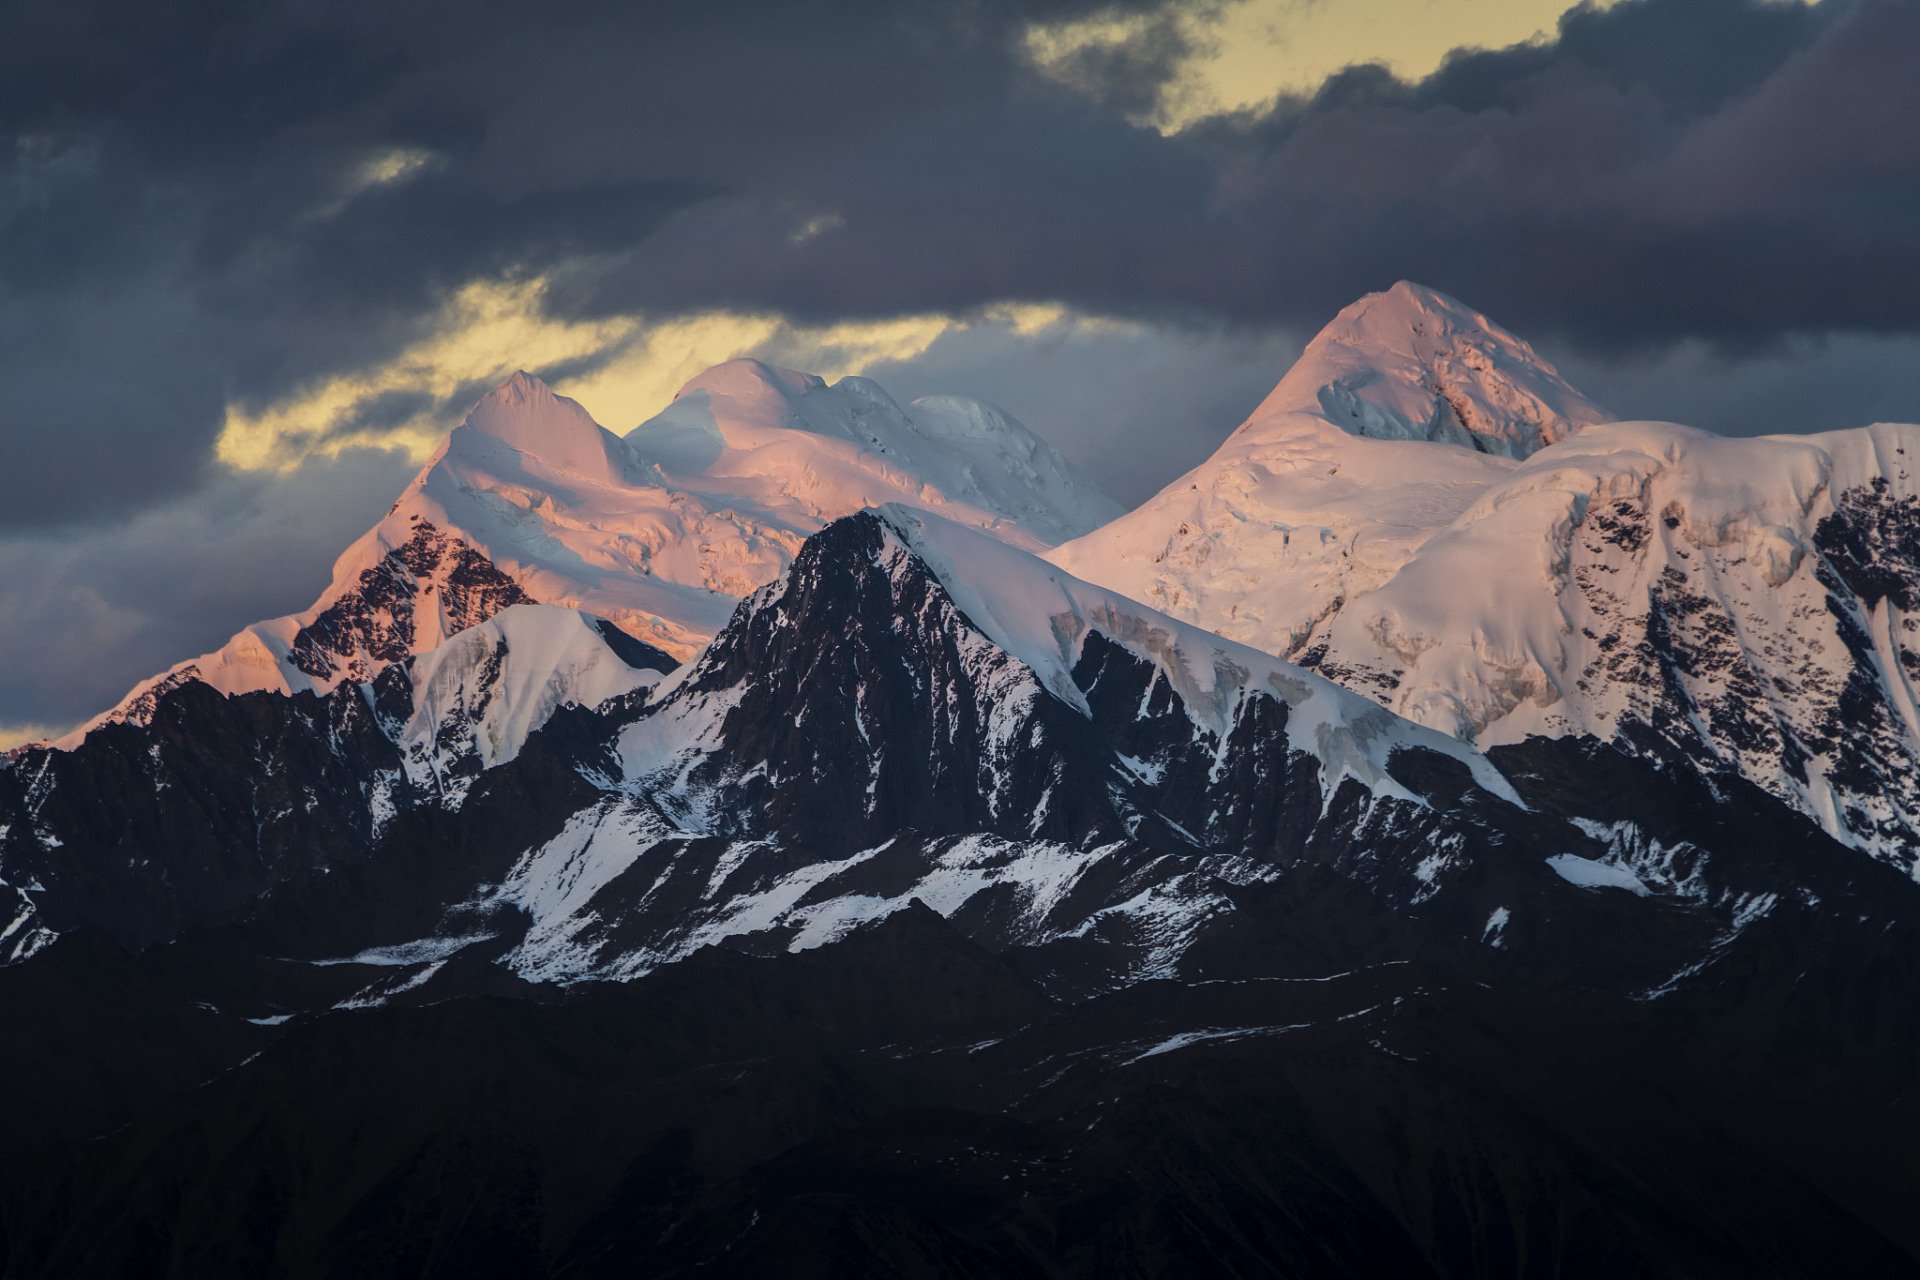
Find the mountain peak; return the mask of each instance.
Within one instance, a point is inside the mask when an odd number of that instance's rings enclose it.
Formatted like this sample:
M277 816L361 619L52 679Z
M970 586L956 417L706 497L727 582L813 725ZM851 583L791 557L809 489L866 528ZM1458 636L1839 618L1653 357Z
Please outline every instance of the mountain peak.
M540 397L553 397L552 389L542 380L520 369L491 393L510 403L526 403Z
M817 375L776 366L751 357L742 357L720 363L691 378L675 396L677 400L695 391L705 391L712 396L749 397L770 394L801 394L826 385L825 380Z
M1300 358L1241 430L1283 415L1303 413L1326 419L1350 434L1374 438L1447 442L1518 459L1611 416L1575 389L1526 342L1449 295L1402 280L1386 291L1368 294L1341 311L1308 345Z
M849 420L883 401L897 419L901 414L888 396L865 379L847 378L831 386L819 375L778 367L753 358L736 358L711 367L687 381L666 410L626 435L628 440L649 454L664 447L674 453L673 442L692 432L736 447L765 442L763 433L799 430L813 434L859 439L848 433Z
M1522 353L1532 362L1540 360L1529 345L1485 316L1450 296L1414 282L1401 280L1386 290L1364 295L1338 313L1323 329L1320 335L1346 346L1392 351L1417 357L1427 353L1422 350L1457 334L1487 334Z
M484 396L467 417L463 426L556 468L600 480L615 479L618 471L609 457L608 442L617 439L603 430L576 400L559 395L538 378L521 370Z

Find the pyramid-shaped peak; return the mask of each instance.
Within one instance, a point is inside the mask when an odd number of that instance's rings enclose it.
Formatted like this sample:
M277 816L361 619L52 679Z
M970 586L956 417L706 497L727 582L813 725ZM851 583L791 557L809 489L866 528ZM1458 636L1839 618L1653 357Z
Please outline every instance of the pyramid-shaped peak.
M1321 417L1353 435L1384 439L1440 441L1518 459L1611 416L1573 387L1525 341L1455 298L1413 282L1401 281L1384 291L1368 294L1342 310L1304 349L1302 356L1250 418L1243 431L1281 415L1303 413Z
M612 439L577 401L557 394L540 379L521 370L484 396L467 417L465 426L553 467L594 478L609 478L618 472L609 459L606 442Z

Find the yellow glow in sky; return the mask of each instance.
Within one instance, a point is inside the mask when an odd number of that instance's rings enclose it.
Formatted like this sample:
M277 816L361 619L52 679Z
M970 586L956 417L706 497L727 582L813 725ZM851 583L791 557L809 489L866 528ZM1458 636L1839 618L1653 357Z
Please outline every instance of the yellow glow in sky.
M1202 51L1183 70L1181 91L1156 123L1170 130L1212 113L1260 105L1283 92L1308 93L1339 69L1358 63L1382 61L1404 78L1418 78L1435 70L1449 51L1461 47L1502 47L1553 34L1559 16L1571 7L1565 0L1229 0L1212 13L1183 20ZM1097 20L1037 29L1030 35L1029 48L1043 68L1084 45L1122 41L1147 24Z
M0 751L5 751L34 742L49 741L66 733L68 728L34 724L0 725Z
M621 433L660 410L687 379L717 362L754 354L835 379L883 362L911 358L967 320L935 315L807 328L774 316L716 312L654 323L641 316L577 323L551 318L543 310L545 284L537 281L472 283L447 303L430 336L377 368L330 379L256 412L232 405L217 447L219 459L239 469L291 469L305 457L357 447L401 447L417 459L427 456L458 418L443 402L397 422L361 423L386 395L401 393L442 402L477 384L501 381L520 368L534 371L597 356L600 366L591 374L556 382L556 389L579 400L604 426ZM1407 79L1429 74L1455 47L1501 47L1552 34L1566 0L1226 0L1180 17L1198 53L1182 70L1180 87L1154 123L1170 131L1207 114L1259 105L1284 92L1308 92L1333 72L1358 62L1382 61ZM1032 30L1027 47L1040 67L1054 65L1086 45L1122 41L1146 28L1150 20L1097 20ZM1056 307L1026 307L995 312L986 318L1024 337L1053 325L1096 323ZM407 151L371 158L354 188L402 180L436 161L429 153Z
M539 313L545 286L538 282L478 282L465 287L444 308L435 334L377 368L328 380L254 414L231 405L215 450L220 460L235 468L290 470L309 454L334 455L353 447L403 448L418 459L426 457L448 428L429 410L376 426L356 426L357 420L391 392L445 398L473 381L502 380L516 370L571 360L628 339L639 326L632 318L586 324L547 320Z
M556 382L555 389L580 401L600 423L621 434L660 411L687 380L715 364L744 355L762 356L835 380L885 361L907 359L919 354L955 323L941 316L913 316L880 322L851 322L822 327L793 326L774 316L713 312L648 326L623 352L589 377Z
M230 405L216 452L221 461L240 470L290 470L310 455L333 456L353 447L398 448L423 461L470 406L432 404L398 421L364 424L383 397L412 396L442 402L473 386L502 382L519 368L533 371L596 356L600 365L584 376L554 381L556 391L579 400L602 426L621 434L660 411L689 378L721 361L752 354L834 379L921 354L937 338L972 321L934 315L810 327L791 324L775 316L712 312L652 324L639 316L591 323L563 321L543 314L544 282L472 283L447 304L432 335L376 368L326 380L256 412ZM1057 324L1099 325L1055 307L1025 305L995 309L981 318L1025 337Z

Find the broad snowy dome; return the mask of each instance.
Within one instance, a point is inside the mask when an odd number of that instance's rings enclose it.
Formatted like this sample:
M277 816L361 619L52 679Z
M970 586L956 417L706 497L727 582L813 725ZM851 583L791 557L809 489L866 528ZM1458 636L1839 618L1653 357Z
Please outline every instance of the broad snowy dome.
M626 446L669 478L705 488L722 478L765 503L794 503L839 515L891 501L926 507L1036 551L1080 535L1120 515L1122 509L1079 470L1016 419L982 402L958 396L931 396L901 407L876 381L852 376L830 385L819 377L741 358L715 367L688 381L665 411L627 433Z

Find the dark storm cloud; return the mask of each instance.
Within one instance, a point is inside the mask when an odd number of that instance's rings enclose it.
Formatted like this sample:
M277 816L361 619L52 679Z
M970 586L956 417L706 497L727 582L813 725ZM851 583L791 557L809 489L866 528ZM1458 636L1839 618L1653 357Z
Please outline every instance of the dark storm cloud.
M1337 110L1305 110L1277 146L1244 165L1244 181L1280 205L1324 211L1330 198L1361 196L1339 227L1321 221L1334 260L1364 256L1368 242L1397 242L1398 273L1440 284L1522 327L1602 344L1647 346L1692 336L1735 347L1764 345L1790 333L1838 329L1910 331L1920 318L1914 287L1920 280L1920 135L1907 123L1920 117L1920 7L1903 0L1866 0L1848 9L1804 10L1715 2L1667 6L1665 38L1651 3L1577 15L1555 48L1462 58L1410 94L1395 87ZM1725 60L1717 63L1707 17L1720 23ZM1696 83L1684 74L1689 60L1703 68ZM1602 40L1611 25L1633 38Z
M552 275L557 307L576 315L750 305L810 318L886 315L1028 297L1137 317L1311 329L1360 292L1406 276L1449 290L1524 331L1607 351L1692 338L1734 349L1828 328L1900 333L1920 326L1920 5L1913 0L1830 0L1814 9L1752 0L1637 0L1570 14L1551 43L1458 56L1418 85L1363 67L1338 76L1316 95L1164 137L1130 121L1177 84L1195 7L1140 0L1132 39L1038 73L1020 44L1027 22L1127 12L1084 0L711 4L269 4L246 0L41 0L9 6L0 20L0 419L0 522L18 529L123 512L213 480L206 461L226 402L261 404L308 380L372 363L423 333L447 292L479 276ZM397 181L367 181L383 156Z
M1581 6L1563 16L1554 42L1456 53L1440 70L1415 86L1388 86L1385 95L1411 107L1449 106L1471 112L1516 104L1515 90L1533 79L1574 65L1598 75L1620 92L1645 89L1672 114L1704 115L1765 81L1794 53L1812 43L1841 12L1841 6L1753 2L1749 0L1691 0L1684 4L1633 3L1607 9Z
M9 460L0 473L0 526L33 527L116 513L212 481L206 462L228 400L258 404L320 375L365 366L421 334L447 292L477 277L540 274L561 263L630 252L673 213L752 190L781 202L781 180L824 153L882 142L890 119L962 102L998 102L1022 70L1009 50L1030 16L1086 14L1088 3L804 4L264 4L243 0L10 4L0 19L0 376L10 390L0 420ZM368 184L368 166L398 152L422 161L398 181Z
M1298 357L1301 342L1286 331L1220 326L1081 325L1065 322L1016 335L1000 324L978 323L950 330L910 359L870 366L866 372L904 404L922 395L967 394L1006 409L1085 469L1101 488L1128 507L1138 504L1205 459L1271 390L1278 375Z
M1576 351L1550 349L1550 356L1569 380L1620 417L1664 419L1734 436L1855 428L1872 422L1911 422L1920 417L1920 336L1847 334L1783 341L1761 358L1731 358L1694 342L1629 361L1592 360Z
M1905 331L1920 318L1920 74L1920 6L1909 0L1832 0L1816 9L1744 0L1630 0L1605 10L1575 10L1553 43L1458 56L1425 82L1405 85L1380 68L1353 68L1313 96L1162 139L1108 116L1076 117L1024 83L999 103L961 103L859 149L811 158L765 187L748 178L731 199L681 211L596 284L598 307L691 306L710 296L804 312L873 312L1014 296L1059 298L1099 310L1202 314L1250 322L1313 326L1359 293L1407 276L1456 293L1523 329L1603 347L1659 346L1689 336L1732 347L1762 345L1788 333L1832 329ZM776 215L779 197L838 213L834 231L795 245Z
M115 704L137 681L223 644L241 625L306 608L325 586L333 559L381 516L415 467L400 453L351 450L334 459L312 459L286 475L220 475L191 496L158 505L123 523L0 540L0 736L25 724L60 731Z

